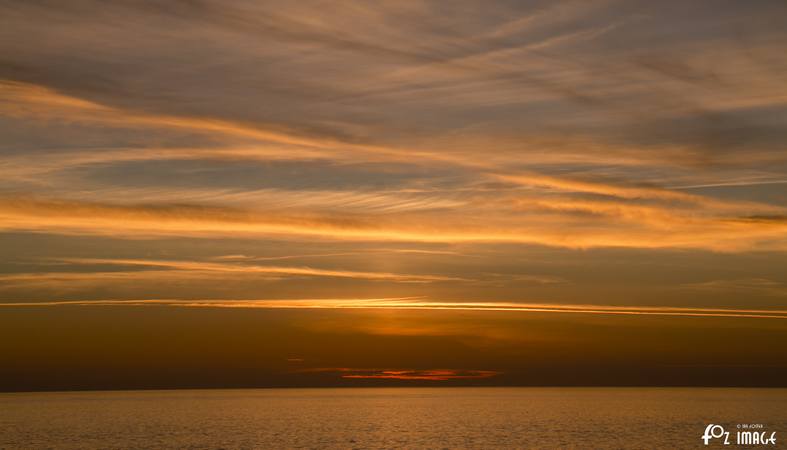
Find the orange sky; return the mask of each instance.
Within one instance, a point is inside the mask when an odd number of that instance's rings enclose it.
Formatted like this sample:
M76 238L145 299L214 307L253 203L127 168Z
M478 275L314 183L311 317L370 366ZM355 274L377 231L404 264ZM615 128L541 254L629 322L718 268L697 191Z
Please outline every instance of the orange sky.
M448 9L440 2L283 1L79 2L9 2L0 7L0 248L0 389L381 384L389 383L544 384L783 384L787 375L787 108L787 7L777 2L568 1L488 2L461 0Z

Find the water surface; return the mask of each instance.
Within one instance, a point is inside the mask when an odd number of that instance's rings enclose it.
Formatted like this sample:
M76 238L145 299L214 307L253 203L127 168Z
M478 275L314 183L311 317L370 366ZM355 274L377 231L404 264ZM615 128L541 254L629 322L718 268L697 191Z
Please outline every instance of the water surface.
M621 388L347 388L343 389L278 389L38 393L0 394L0 448L110 448L115 449L174 448L543 448L566 447L593 448L702 448L700 437L709 422L734 428L739 423L762 423L781 439L787 438L787 389Z

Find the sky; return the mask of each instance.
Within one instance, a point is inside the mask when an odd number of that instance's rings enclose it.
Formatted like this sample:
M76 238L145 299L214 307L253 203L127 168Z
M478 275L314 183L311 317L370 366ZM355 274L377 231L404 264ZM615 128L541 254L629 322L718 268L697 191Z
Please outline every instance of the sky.
M780 1L359 1L144 0L0 1L0 390L214 387L431 385L785 385L787 366L787 3Z

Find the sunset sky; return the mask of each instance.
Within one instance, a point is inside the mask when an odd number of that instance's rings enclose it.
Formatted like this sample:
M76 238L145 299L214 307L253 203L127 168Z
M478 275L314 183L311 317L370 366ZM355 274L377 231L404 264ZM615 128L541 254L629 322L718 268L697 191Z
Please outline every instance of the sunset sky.
M597 384L784 385L787 379L787 4L783 1L293 1L0 0L0 390L95 388L492 384Z

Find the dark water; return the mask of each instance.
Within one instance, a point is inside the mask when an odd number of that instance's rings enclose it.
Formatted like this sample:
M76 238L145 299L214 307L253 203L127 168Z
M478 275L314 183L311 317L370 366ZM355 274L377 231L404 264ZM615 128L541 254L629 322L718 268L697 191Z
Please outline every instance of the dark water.
M737 424L763 424L768 430L777 432L777 447L787 447L781 440L787 438L787 389L609 388L373 388L365 389L302 389L40 393L0 394L0 448L25 448L176 449L189 448L490 448L742 448L735 445L723 446L718 441L704 447L700 438L708 423L722 424L734 430Z

